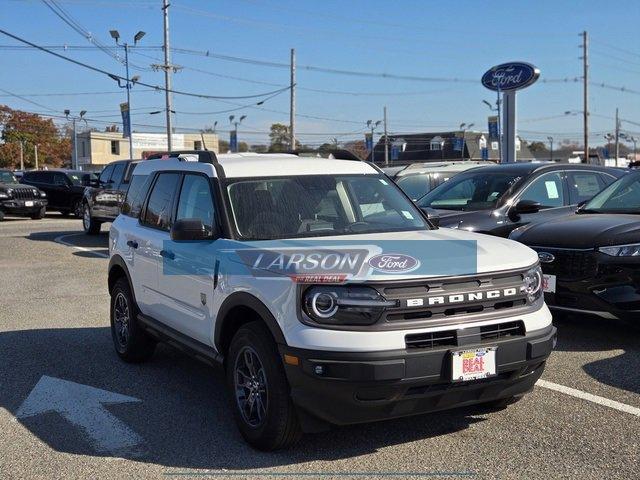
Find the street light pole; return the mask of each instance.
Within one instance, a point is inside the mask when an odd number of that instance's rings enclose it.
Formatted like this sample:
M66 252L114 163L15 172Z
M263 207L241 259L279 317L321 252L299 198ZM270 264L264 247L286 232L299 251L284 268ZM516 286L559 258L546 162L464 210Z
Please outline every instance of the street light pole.
M76 120L82 120L87 121L83 118L87 111L83 110L79 112L79 117L75 116L71 117L72 122L73 134L73 141L72 164L72 169L79 169L78 155L77 146L77 137ZM64 109L65 118L69 119L70 113L69 109Z
M553 144L554 140L553 137L549 136L547 138L550 143L550 161L553 161Z
M367 127L371 129L371 162L375 164L375 154L374 133L375 129L383 122L379 120L374 122L373 120L368 120L367 123Z
M473 123L466 125L466 123L462 123L460 124L460 128L463 132L462 139L461 160L464 160L464 151L465 147L466 133L467 129L469 129L474 126L474 123Z
M496 106L495 109L489 101L483 100L483 102L489 107L492 112L494 111L497 112L497 125L498 147L498 163L502 163L501 158L502 147L501 128L500 96L500 92L498 89L497 94Z

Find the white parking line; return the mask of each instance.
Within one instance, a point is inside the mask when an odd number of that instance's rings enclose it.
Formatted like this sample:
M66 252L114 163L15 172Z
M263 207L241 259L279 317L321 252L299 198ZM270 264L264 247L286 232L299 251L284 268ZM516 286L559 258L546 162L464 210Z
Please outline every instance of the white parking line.
M584 400L601 405L626 413L639 417L640 417L640 408L635 407L619 402L595 395L576 389L569 387L544 380L539 379L536 384L538 386L562 393Z
M65 241L62 239L73 236L82 235L77 233L75 234L68 234L59 236L54 239L55 242L63 245L68 246L81 251L103 258L108 258L108 255L100 252L97 252L91 249L84 247L75 245L71 243Z

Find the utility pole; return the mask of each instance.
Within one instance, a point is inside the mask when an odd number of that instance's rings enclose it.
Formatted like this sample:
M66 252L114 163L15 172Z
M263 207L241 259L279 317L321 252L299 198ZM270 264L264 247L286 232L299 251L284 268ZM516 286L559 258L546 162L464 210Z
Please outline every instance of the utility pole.
M549 136L547 138L550 144L550 161L553 161L553 144L554 140L553 137Z
M86 121L87 120L83 118L87 111L83 110L79 112L79 117L75 116L71 117L72 122L73 134L73 140L72 163L72 169L78 169L79 166L78 161L77 138L76 120L78 119ZM64 110L65 118L69 119L70 110L66 109Z
M388 142L387 119L387 108L388 107L384 106L383 113L384 135L384 154L385 166L389 166L389 153Z
M35 169L38 170L38 145L36 144L34 144L34 151L35 165Z
M374 133L375 129L383 122L379 120L378 121L368 120L367 122L367 126L371 131L370 136L371 134L371 163L375 163L375 152Z
M296 62L295 49L291 48L290 71L290 149L295 152L296 148L295 121L296 109L296 98L295 94L296 80Z
M584 158L583 163L590 163L589 150L589 124L588 89L588 70L589 66L588 61L588 35L587 31L583 31L582 35L583 37L583 45L582 43L583 51L583 120L584 128Z
M24 171L24 144L23 140L20 140L20 170L23 171Z
M619 113L618 108L616 108L615 123L615 148L616 166L618 161L619 155L619 145L620 131Z
M172 131L173 133L171 112L172 108L172 97L171 92L172 86L171 77L170 52L169 29L169 20L168 11L169 5L168 0L163 0L163 4L164 34L164 63L163 67L165 75L165 90L166 112L167 146L170 153L172 150Z

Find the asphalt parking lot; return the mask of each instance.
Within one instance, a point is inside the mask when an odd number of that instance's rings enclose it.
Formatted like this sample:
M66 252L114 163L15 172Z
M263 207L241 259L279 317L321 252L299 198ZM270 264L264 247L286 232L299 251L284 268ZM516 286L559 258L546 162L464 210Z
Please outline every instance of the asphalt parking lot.
M139 365L124 364L116 357L111 344L106 283L108 224L97 238L84 236L80 221L51 214L41 221L9 218L0 225L0 478L122 478L127 477L292 478L638 478L640 470L640 334L621 324L597 319L573 318L558 320L559 343L548 364L542 384L520 402L500 412L469 409L344 428L305 437L295 449L273 453L256 452L244 443L235 427L227 403L222 372L195 361L168 346L160 347L151 362Z

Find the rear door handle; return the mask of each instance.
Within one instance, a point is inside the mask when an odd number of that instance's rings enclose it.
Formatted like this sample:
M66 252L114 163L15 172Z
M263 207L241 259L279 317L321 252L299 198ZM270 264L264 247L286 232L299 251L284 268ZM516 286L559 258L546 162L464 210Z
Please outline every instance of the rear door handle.
M161 256L165 258L170 260L174 260L175 259L175 255L173 252L166 250L161 250L160 253Z
M129 246L131 248L136 249L138 248L138 244L137 242L132 240L128 240L127 242L127 246Z

